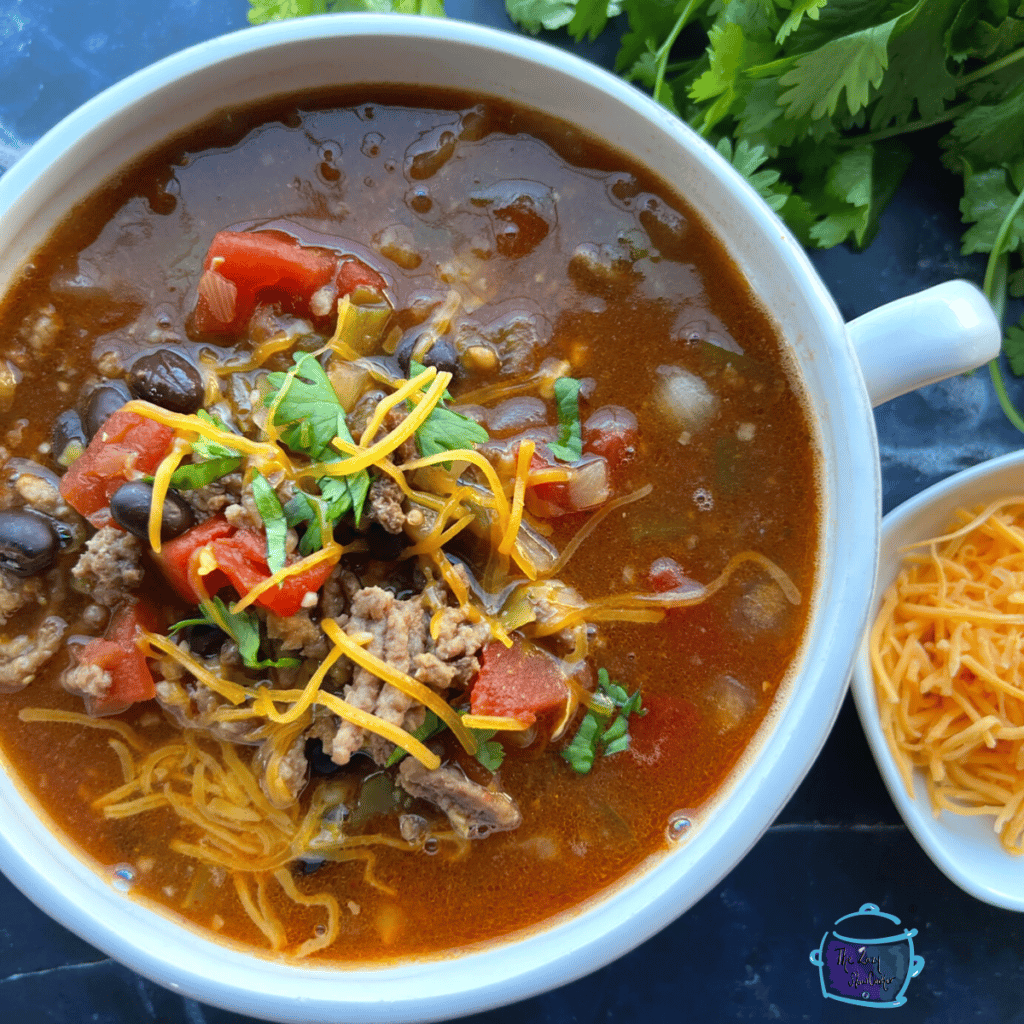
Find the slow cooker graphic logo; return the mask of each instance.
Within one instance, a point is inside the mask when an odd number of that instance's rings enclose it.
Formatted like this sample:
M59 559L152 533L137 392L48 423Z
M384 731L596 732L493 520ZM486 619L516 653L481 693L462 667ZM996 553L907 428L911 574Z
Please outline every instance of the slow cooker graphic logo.
M907 1003L905 993L910 981L921 973L925 963L924 958L914 953L913 937L917 934L917 929L900 929L900 918L881 912L875 904L863 904L856 913L843 916L836 920L832 931L825 933L818 948L810 953L810 962L818 968L823 997L827 999L875 1008L895 1008Z

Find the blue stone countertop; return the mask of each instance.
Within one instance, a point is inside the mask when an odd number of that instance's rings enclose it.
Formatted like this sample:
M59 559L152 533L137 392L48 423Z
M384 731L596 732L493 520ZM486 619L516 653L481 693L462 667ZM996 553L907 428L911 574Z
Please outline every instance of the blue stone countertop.
M1024 916L993 908L962 893L934 867L908 832L884 789L849 698L817 763L779 818L737 868L679 920L617 962L561 989L468 1019L474 1023L645 1024L650 1021L839 1021L866 1024L889 1020L889 1012L825 1000L809 955L836 919L870 902L919 931L914 943L927 964L894 1017L901 1024L959 1024L970 1021L1024 1024ZM246 0L73 0L0 0L0 173L49 128L83 101L132 72L176 50L246 25ZM240 1024L248 1019L184 999L136 975L58 926L0 877L0 1021L23 1024L95 1022L99 1024ZM959 255L958 182L922 160L913 165L872 246L860 255L843 248L811 255L848 320L892 299L958 276L981 282L983 262ZM962 468L1020 446L1019 434L1004 420L985 372L926 387L877 409L886 511L930 484ZM450 15L511 30L501 0L447 0ZM604 43L580 52L607 65L614 50Z

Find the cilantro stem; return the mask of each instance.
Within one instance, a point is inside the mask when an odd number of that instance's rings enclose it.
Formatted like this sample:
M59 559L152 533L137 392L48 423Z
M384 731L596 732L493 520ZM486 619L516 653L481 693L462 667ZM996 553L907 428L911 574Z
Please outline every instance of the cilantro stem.
M993 307L1001 330L1005 304L1007 257L1004 251L1014 220L1024 206L1024 191L1021 191L1001 225L996 237L987 263L983 289ZM1007 394L998 356L989 362L990 375L1003 412L1014 427L1024 434L1024 421Z
M960 90L987 76L998 72L1024 58L1024 47L1021 47L1000 59L969 74L956 79L956 88Z
M976 106L974 101L966 101L956 106L948 109L941 114L931 118L915 121L866 134L847 137L841 140L843 145L859 145L871 143L926 129L945 122L952 120Z
M702 4L702 0L690 0L677 19L671 31L656 53L657 69L653 92L654 98L661 102L660 96L665 79L669 54L679 35L697 9Z

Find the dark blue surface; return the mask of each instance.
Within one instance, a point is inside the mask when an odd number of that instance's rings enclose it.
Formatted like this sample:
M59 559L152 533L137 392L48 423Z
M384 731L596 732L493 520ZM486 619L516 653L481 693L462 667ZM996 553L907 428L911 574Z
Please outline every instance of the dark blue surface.
M989 907L963 894L933 867L903 825L881 782L849 699L814 769L779 818L744 861L704 899L666 930L618 962L577 983L519 1004L469 1018L474 1024L640 1022L808 1021L901 1024L1024 1023L1024 917ZM246 25L244 1L149 0L0 0L0 170L74 107L127 74L182 47ZM0 1022L79 1024L243 1024L250 1019L196 1004L143 980L53 923L0 877ZM916 162L871 247L861 255L842 248L812 256L846 318L943 280L963 276L980 283L984 262L959 256L958 182L923 159ZM1004 421L985 371L906 395L877 411L886 511L944 475L1019 446L1021 437ZM834 921L870 901L918 931L915 950L927 960L922 976L910 983L907 1005L892 1011L825 1001L810 956ZM447 0L450 14L501 28L510 27L500 0ZM607 63L614 47L606 41L581 53ZM934 148L934 138L921 138L922 151Z

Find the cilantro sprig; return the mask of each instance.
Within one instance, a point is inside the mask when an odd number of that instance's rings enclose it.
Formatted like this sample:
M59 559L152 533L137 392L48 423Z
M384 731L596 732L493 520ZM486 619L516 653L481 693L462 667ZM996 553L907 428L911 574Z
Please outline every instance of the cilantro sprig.
M587 712L571 742L561 752L562 757L574 771L581 775L589 773L598 755L608 756L628 750L630 745L629 728L629 717L634 714L641 716L647 713L641 706L641 693L639 689L631 695L618 683L611 681L607 669L601 668L598 672L598 693L607 699L608 705L605 709L593 708Z
M232 448L201 436L192 444L192 461L177 468L169 481L171 486L179 490L188 490L200 488L238 469L243 460L240 452ZM230 428L221 420L201 408L196 414L199 419L230 434Z
M267 547L267 562L271 573L276 573L285 566L287 556L286 543L288 527L284 511L273 487L259 471L254 471L251 483L254 501L265 528Z
M332 442L337 438L353 444L344 410L326 372L312 353L300 353L293 356L294 364L288 372L275 372L268 375L264 405L274 409L273 423L282 428L281 439L293 452L305 455L317 463L341 462L347 457L333 449ZM326 520L333 524L350 510L358 523L370 486L369 474L362 470L356 473L342 476L322 475L316 480L326 511ZM291 510L295 521L312 521L309 505L301 502Z
M259 619L250 608L238 613L233 613L219 597L214 596L211 600L216 616L204 605L200 607L201 616L183 620L171 625L169 632L174 633L189 627L226 627L228 636L235 642L245 665L250 668L261 669L275 667L296 667L301 663L299 659L286 657L278 659L259 659L261 640Z
M254 25L296 17L329 13L355 12L419 14L440 17L446 16L442 0L250 0L249 22Z
M474 444L480 444L489 440L489 434L480 424L446 407L444 402L451 399L450 392L446 391L416 432L416 441L421 455L425 457L443 452L464 448L472 448ZM410 360L410 379L423 372L426 368L423 364Z
M555 381L554 392L559 419L560 429L558 440L547 445L554 457L567 462L576 462L582 457L582 428L580 419L578 398L581 382L573 378L563 377Z
M501 743L492 739L495 734L494 730L469 729L470 733L477 739L478 745L475 758L484 768L493 773L499 769L504 760L505 752ZM423 742L444 731L449 727L431 710L426 708L426 716L422 725L412 733L413 737ZM407 751L397 746L386 763L385 767L391 767L407 756ZM460 710L460 714L466 713Z

